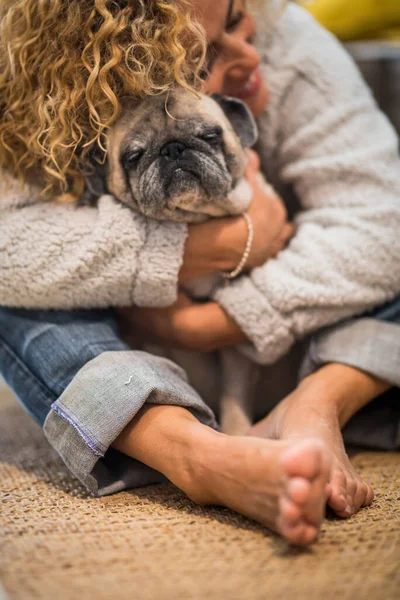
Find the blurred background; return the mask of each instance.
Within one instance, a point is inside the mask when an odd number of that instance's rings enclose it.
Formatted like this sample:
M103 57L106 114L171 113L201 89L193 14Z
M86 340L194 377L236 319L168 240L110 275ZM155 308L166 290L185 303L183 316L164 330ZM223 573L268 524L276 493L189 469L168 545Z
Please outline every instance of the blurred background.
M297 0L297 2L309 11L320 23L334 34L344 43L359 65L364 76L370 86L373 90L379 104L392 121L400 135L400 0Z

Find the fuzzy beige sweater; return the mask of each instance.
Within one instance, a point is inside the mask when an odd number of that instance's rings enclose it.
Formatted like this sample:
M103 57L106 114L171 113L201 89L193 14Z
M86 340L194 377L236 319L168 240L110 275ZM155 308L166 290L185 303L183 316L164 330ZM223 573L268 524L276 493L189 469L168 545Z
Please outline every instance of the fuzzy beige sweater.
M299 204L296 218L297 232L289 246L279 257L217 292L216 299L239 324L253 344L244 350L258 361L269 364L285 354L295 341L323 327L392 299L400 292L400 164L397 138L387 119L381 114L352 61L332 36L320 28L306 12L290 4L283 16L273 27L262 12L258 15L259 33L256 43L262 57L262 70L270 92L269 106L259 120L260 136L259 150L264 173L287 201L295 195ZM187 232L186 225L153 221L133 213L109 196L102 196L96 208L67 206L41 202L34 188L16 188L3 192L0 204L0 304L28 308L64 308L120 306L124 305L163 306L173 302L177 292L177 279Z

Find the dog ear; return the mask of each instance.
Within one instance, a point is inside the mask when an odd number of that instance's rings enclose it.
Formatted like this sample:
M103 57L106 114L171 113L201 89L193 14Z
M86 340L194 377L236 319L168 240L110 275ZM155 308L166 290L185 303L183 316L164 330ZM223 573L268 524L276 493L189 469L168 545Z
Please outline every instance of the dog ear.
M252 147L256 142L258 138L258 130L255 120L248 107L240 100L236 98L216 94L212 94L212 98L217 102L232 125L234 130L238 136L243 147L248 148Z
M89 150L86 155L83 166L81 170L86 182L86 188L90 196L97 198L108 193L106 181L107 173L107 167L106 158L103 151L96 145L96 147Z

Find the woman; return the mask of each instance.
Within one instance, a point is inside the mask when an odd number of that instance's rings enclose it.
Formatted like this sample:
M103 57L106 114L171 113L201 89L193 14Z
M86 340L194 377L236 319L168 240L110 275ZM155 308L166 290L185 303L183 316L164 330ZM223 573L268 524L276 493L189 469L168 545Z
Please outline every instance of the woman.
M135 3L98 0L86 4L48 0L49 6L27 1L3 2L2 59L4 70L2 115L3 167L17 172L12 156L27 170L37 165L50 191L66 180L71 192L79 195L79 147L94 140L101 142L106 128L118 114L118 98L127 93L149 93L166 89L177 80L186 84L203 65L188 39L202 41L190 15L195 14L209 41L207 91L235 95L244 99L260 122L259 154L265 174L288 199L288 186L294 186L303 209L293 241L275 260L266 261L284 246L288 233L282 207L257 189L253 164L248 173L255 192L250 212L256 227L255 244L248 268L261 266L217 294L216 301L198 307L182 296L174 306L161 310L139 309L124 311L136 331L145 325L157 337L185 347L209 350L242 343L258 361L271 364L287 353L295 341L314 331L393 299L400 290L398 227L400 182L396 137L373 103L348 58L298 7L290 7L280 21L255 37L255 22L241 1L193 0L185 13L178 2ZM357 410L398 381L388 362L376 365L361 353L353 327L365 329L365 321L356 321L314 340L312 369L335 360L308 377L267 419L254 426L252 438L229 438L214 431L215 417L173 364L129 349L119 338L113 311L49 311L4 309L1 313L2 371L28 410L43 426L47 437L76 476L96 494L159 481L162 473L197 502L224 504L275 529L293 543L306 544L316 538L322 520L325 498L338 515L348 516L372 501L373 492L351 468L341 442L340 429ZM107 196L94 208L46 203L27 189L9 198L2 222L7 254L3 264L0 302L13 307L71 309L130 305L169 306L176 296L176 280L236 267L246 242L246 226L241 219L223 219L189 228L171 223L161 225L133 216ZM396 308L386 323L368 318L375 345L385 333L385 350L397 344ZM89 130L73 103L83 96ZM10 84L22 76L24 84L13 98ZM51 65L44 59L51 39L54 48ZM141 51L130 57L133 39ZM27 53L34 40L37 59ZM261 6L260 25L268 20ZM39 124L39 134L25 134Z

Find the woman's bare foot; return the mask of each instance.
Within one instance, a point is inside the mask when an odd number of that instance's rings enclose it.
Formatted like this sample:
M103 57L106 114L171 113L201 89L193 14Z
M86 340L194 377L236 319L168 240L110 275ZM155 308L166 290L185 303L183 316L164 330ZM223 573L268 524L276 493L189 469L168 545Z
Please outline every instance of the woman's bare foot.
M194 501L202 505L215 504L225 506L253 519L279 533L293 544L307 545L316 539L323 519L326 501L326 488L330 475L331 457L324 443L319 440L289 440L275 441L256 438L224 435L201 423L186 409L176 406L158 405L145 405L113 443L114 448L162 473Z
M285 399L264 419L255 425L250 432L251 436L281 440L299 440L313 437L324 441L333 454L333 459L330 479L327 488L327 502L339 517L348 517L355 513L363 507L372 503L374 496L371 486L364 482L351 464L346 453L340 429L340 421L339 417L340 407L339 396L334 393L339 390L333 386L330 390L321 384L321 380L313 380L312 376L306 380L289 396Z
M196 476L184 481L177 481L175 476L175 483L195 502L204 505L213 504L225 506L253 519L279 533L290 542L297 545L308 545L316 539L325 513L326 491L330 470L330 457L324 444L318 440L294 441L275 441L254 439L247 437L232 437L216 433L217 437L210 446L207 460L201 459L201 469L196 469Z

